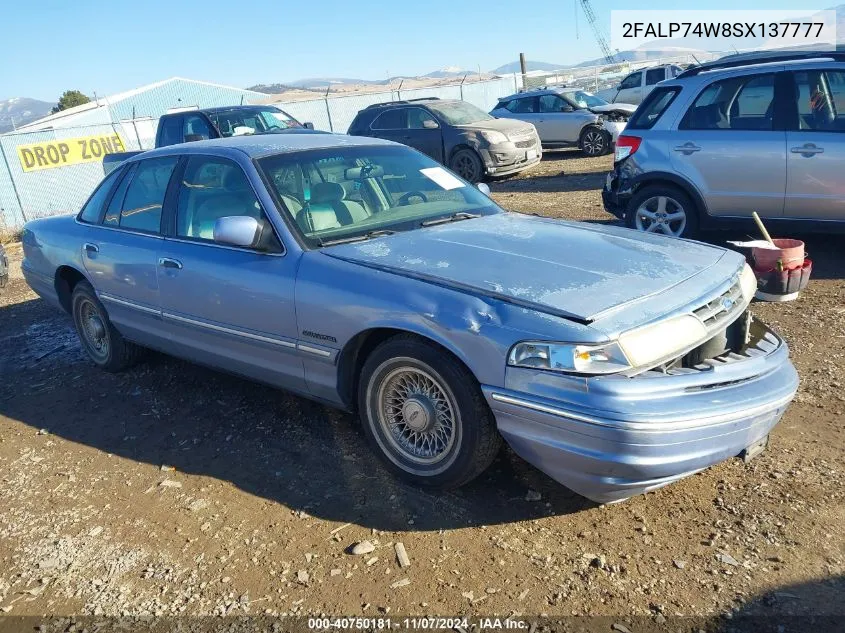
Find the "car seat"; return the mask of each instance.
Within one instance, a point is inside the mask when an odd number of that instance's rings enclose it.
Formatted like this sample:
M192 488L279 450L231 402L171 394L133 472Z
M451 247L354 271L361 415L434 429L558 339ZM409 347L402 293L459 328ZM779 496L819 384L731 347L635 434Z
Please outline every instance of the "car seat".
M296 220L299 226L307 233L346 226L362 221L371 215L360 202L345 199L346 192L341 184L330 182L323 182L312 185L309 203L297 213Z

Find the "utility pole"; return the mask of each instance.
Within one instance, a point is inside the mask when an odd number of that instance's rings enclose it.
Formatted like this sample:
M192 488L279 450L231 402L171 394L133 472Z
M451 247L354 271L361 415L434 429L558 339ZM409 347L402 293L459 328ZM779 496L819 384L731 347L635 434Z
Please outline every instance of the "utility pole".
M519 57L522 79L522 86L524 90L526 87L527 65L526 64L525 54L520 52Z

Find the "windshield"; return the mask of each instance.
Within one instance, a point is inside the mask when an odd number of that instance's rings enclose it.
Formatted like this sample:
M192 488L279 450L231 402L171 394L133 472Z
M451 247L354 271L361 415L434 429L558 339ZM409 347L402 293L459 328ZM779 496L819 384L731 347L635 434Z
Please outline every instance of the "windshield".
M608 102L586 91L575 91L563 93L563 96L573 104L580 108L587 108L607 105Z
M294 118L278 108L267 106L268 107L244 108L209 113L209 117L220 132L221 136L227 137L281 130L292 128L302 128L303 126Z
M491 120L495 118L470 103L460 101L452 102L432 102L426 103L427 107L436 113L447 123L451 125L465 125L477 122Z
M422 225L434 219L452 218L461 219L475 215L487 215L502 212L492 200L471 185L429 158L405 147L379 146L352 146L274 155L259 159L257 163L282 206L281 213L288 214L310 246L324 246L336 240L366 236L375 231L429 230Z

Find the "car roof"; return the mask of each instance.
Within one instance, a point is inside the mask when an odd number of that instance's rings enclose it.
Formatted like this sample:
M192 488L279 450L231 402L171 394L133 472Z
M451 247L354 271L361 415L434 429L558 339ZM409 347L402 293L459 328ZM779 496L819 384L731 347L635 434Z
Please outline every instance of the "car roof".
M268 155L320 149L327 149L343 147L378 146L392 146L400 144L382 139L316 132L310 131L247 135L190 142L145 151L133 158L140 159L189 154L209 154L232 157L237 154L244 154L251 158L255 158Z
M194 110L195 113L197 111L211 114L216 113L236 111L240 110L247 111L251 111L269 108L278 109L275 105L269 104L264 105L235 105L204 108L198 110Z

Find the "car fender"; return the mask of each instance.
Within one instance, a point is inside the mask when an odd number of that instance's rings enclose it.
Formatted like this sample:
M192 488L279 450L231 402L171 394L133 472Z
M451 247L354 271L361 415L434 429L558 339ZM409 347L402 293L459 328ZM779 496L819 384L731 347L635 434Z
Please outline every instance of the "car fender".
M710 218L709 213L704 197L695 185L684 177L672 172L654 171L640 173L629 180L629 188L632 194L641 187L661 182L669 183L676 186L681 189L691 197L699 213L700 219Z

